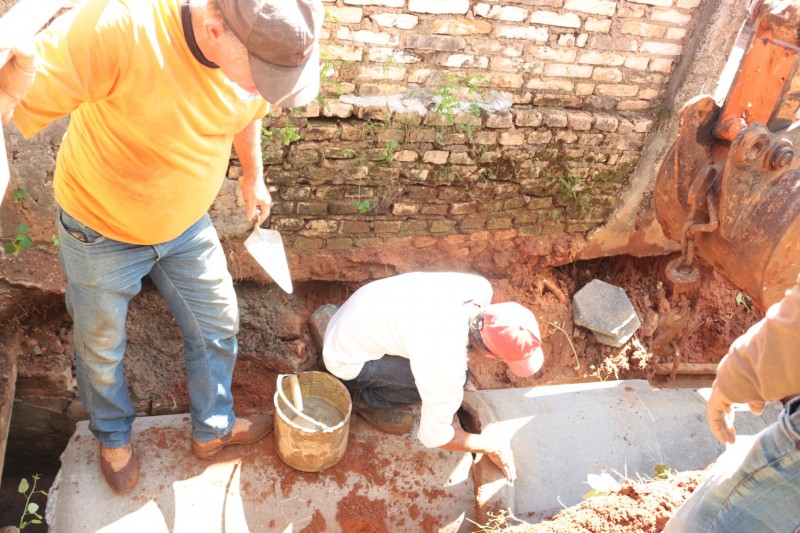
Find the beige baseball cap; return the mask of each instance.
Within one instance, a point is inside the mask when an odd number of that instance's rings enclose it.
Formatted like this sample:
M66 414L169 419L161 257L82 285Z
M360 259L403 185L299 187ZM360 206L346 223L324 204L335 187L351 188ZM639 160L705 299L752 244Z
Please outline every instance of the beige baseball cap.
M319 36L324 16L324 10L321 0L219 0L223 18L231 31L247 48L251 71L255 85L262 97L274 106L290 108L304 105L315 99L319 91L320 75Z

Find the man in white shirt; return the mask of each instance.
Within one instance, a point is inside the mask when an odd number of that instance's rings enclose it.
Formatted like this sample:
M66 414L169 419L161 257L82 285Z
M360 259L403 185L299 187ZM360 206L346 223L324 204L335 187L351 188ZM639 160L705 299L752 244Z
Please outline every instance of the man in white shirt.
M343 381L353 395L354 412L379 429L398 434L408 432L412 424L411 416L401 407L422 403L418 438L425 447L486 454L512 481L516 476L510 443L485 435L468 433L452 425L453 416L461 405L465 383L468 376L468 350L471 346L481 355L504 360L517 376L526 377L538 371L543 362L539 326L532 312L515 302L491 304L492 288L487 279L476 275L460 273L429 273L418 272L399 275L371 282L357 290L331 318L325 333L323 356L326 369Z

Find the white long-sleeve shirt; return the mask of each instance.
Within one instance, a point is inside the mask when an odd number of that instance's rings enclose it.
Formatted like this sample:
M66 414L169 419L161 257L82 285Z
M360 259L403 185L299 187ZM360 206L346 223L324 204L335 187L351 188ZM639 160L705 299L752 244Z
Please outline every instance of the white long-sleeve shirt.
M358 289L332 317L326 329L323 352L325 367L334 375L347 381L356 378L366 362L379 359L385 355L395 355L407 358L422 400L421 416L418 438L425 447L437 447L448 443L454 436L452 420L463 399L463 388L467 369L468 319L476 310L476 306L485 307L492 301L492 287L485 278L471 274L443 272L421 273L404 274L374 281Z

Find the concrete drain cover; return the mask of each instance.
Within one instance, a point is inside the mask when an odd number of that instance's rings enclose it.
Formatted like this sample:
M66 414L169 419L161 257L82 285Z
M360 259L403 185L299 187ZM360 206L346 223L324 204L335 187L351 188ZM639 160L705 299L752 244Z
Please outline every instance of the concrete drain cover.
M615 347L621 347L641 325L640 321L627 295L623 289L595 279L576 292L573 298L573 320L576 325L584 327L592 331L598 342Z

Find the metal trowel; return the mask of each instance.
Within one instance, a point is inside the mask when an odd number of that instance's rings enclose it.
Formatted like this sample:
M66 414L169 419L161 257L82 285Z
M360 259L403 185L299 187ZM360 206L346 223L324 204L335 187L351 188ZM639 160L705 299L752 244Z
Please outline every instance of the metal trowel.
M244 243L246 249L273 280L287 293L292 294L293 288L290 273L281 236L279 232L275 230L261 228L256 226L251 234Z

